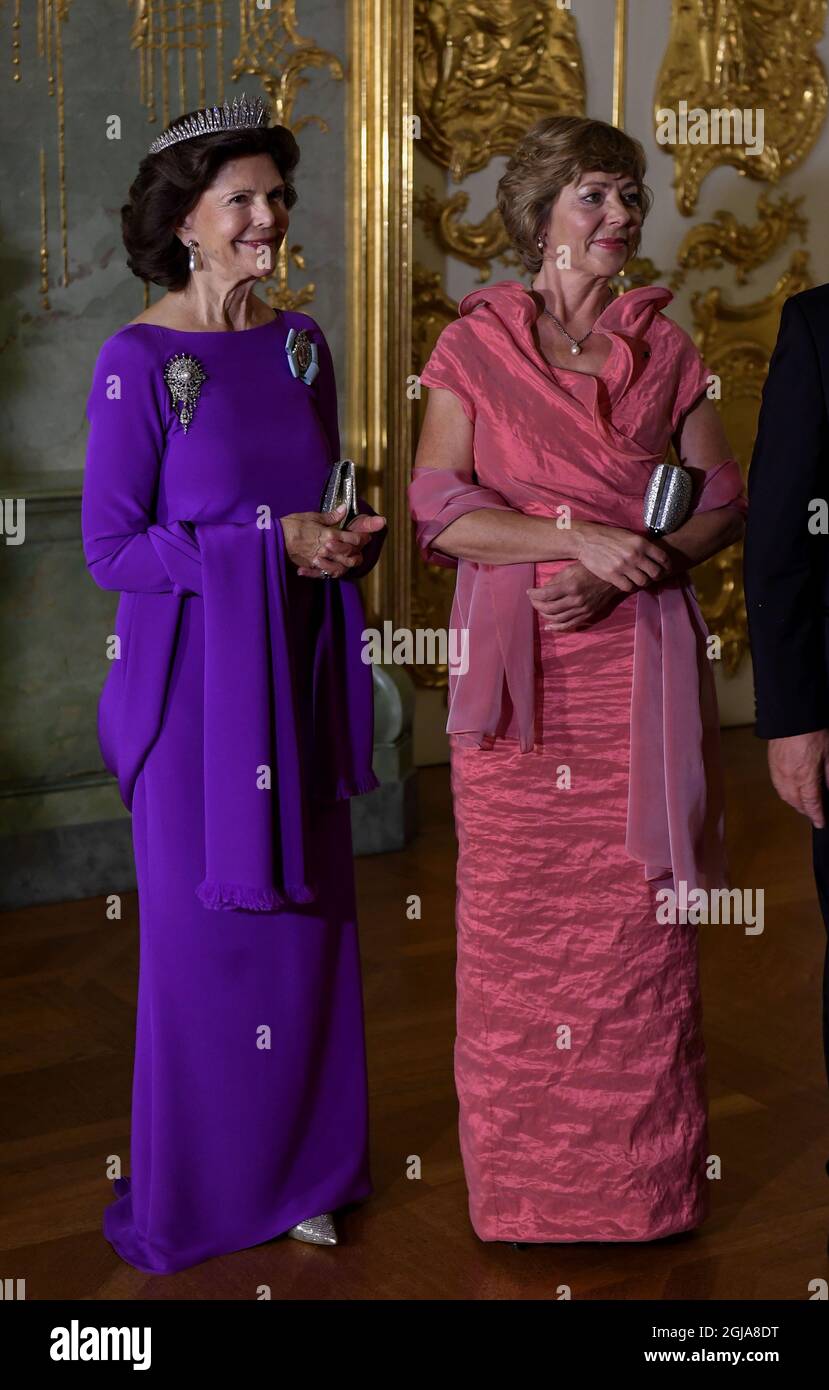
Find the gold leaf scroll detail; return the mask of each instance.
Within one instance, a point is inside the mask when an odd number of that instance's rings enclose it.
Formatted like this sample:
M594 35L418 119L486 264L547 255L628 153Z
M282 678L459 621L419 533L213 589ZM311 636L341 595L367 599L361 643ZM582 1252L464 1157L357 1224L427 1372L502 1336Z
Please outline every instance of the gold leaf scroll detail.
M232 65L232 76L235 81L244 73L259 79L274 109L272 123L287 126L295 136L308 124L314 123L326 134L330 128L321 116L308 114L292 122L293 105L299 89L308 83L302 72L310 68L327 68L332 79L343 80L343 64L335 54L318 46L315 41L300 34L296 14L296 0L275 0L271 8L259 9L255 0L240 0L240 39L239 52ZM277 257L276 270L277 289L267 294L270 306L292 311L300 310L314 299L316 287L312 282L298 290L291 289L288 282L288 254L296 268L306 268L301 246L283 244Z
M757 223L753 225L742 223L730 212L722 210L716 211L713 221L698 224L687 233L677 255L678 268L670 282L670 288L675 291L683 285L689 271L710 268L720 269L726 261L734 266L736 283L741 286L746 283L751 272L772 257L794 233L805 243L808 227L807 219L799 213L802 197L791 199L784 194L776 201L764 192L759 195L757 206Z
M496 154L509 154L524 132L540 118L556 114L585 114L585 83L581 52L572 15L548 0L456 0L451 5L415 0L414 73L415 110L421 119L422 138L435 161L450 170L454 182L460 182L471 172L483 169Z
M817 139L827 103L826 75L814 48L823 33L828 0L753 0L747 5L734 0L674 0L669 41L657 81L655 113L666 107L678 111L680 101L686 101L690 120L692 110L764 110L763 149L753 156L736 143L720 143L664 145L674 156L678 210L688 216L695 208L700 185L711 169L724 163L755 179L775 182L802 161Z
M161 92L161 123L164 128L170 123L173 98L172 89L177 88L178 114L207 105L207 68L212 38L215 75L210 77L211 105L224 102L224 24L223 7L219 0L132 0L133 8L130 47L138 53L140 100L147 110L148 123L156 123L158 119L157 84ZM197 81L196 97L189 94L188 71L193 74L189 54L194 55Z
M719 407L727 435L745 477L753 448L763 387L779 327L783 301L811 285L807 251L795 251L788 267L768 297L747 306L736 306L724 300L719 287L692 296L695 341L710 371L720 376L722 395ZM742 579L742 543L734 544L693 569L693 579L709 629L721 638L724 670L733 675L748 650L745 601Z
M462 215L468 207L469 194L459 191L443 200L439 199L431 188L426 188L422 194L415 196L413 204L414 213L437 246L478 269L479 284L488 281L491 274L491 262L497 258L503 265L520 266L520 260L512 249L498 208L492 210L478 223L462 221Z
M637 256L630 259L619 273L610 277L609 284L617 296L632 289L653 284L661 280L662 272L655 264L651 258Z

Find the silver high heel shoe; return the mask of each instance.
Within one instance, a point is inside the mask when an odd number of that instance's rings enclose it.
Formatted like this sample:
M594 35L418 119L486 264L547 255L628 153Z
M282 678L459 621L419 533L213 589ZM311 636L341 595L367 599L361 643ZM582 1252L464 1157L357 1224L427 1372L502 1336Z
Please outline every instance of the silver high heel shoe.
M330 1214L326 1213L302 1221L288 1230L286 1234L294 1239L309 1243L331 1245L339 1244L333 1218Z

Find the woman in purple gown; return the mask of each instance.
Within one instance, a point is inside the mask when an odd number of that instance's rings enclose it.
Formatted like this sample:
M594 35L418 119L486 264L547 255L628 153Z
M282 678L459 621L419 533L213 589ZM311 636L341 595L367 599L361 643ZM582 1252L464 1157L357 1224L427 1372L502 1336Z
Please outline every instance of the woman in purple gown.
M156 303L105 341L98 356L87 407L90 426L81 518L86 564L99 587L122 592L97 723L102 754L132 815L140 920L140 961L129 1177L116 1177L103 1231L121 1257L144 1272L167 1273L286 1234L315 1243L337 1243L332 1212L371 1194L363 1010L348 797L373 789L371 668L361 660L362 600L355 581L377 563L386 525L361 498L358 517L341 529L342 513L318 511L329 468L340 457L335 379L326 338L312 317L270 308L251 291L272 270L296 194L290 178L300 153L288 129L268 126L269 108L242 100L176 121L150 146L121 215L130 269L167 290Z

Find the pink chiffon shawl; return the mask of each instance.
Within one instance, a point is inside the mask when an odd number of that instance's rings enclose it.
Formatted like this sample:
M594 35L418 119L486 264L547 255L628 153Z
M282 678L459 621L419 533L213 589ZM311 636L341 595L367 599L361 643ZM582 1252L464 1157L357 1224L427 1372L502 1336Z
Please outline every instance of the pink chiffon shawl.
M476 314L445 329L420 380L456 391L475 426L475 476L441 468L415 468L408 495L423 558L458 570L450 627L467 631L469 658L465 674L450 671L448 733L487 749L496 737L518 740L522 753L535 747L534 611L526 592L535 582L534 562L496 565L456 559L434 548L440 533L466 511L492 507L554 517L562 503L576 517L641 531L644 493L654 465L663 460L680 416L708 385L708 371L686 333L657 311L673 296L660 286L634 290L614 301L598 321L614 346L600 378L571 372L568 391L534 347L529 327L539 311L532 295L518 282L505 282L465 297L460 314ZM706 891L728 886L716 692L707 645L708 631L688 574L637 591L630 732L630 775L626 848L651 881L668 877ZM747 506L740 467L728 458L703 474L691 514L730 505L744 514Z

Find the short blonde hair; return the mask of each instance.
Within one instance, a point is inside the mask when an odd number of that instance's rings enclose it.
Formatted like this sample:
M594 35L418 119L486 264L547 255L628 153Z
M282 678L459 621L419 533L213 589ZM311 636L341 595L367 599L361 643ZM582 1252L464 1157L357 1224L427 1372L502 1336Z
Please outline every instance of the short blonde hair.
M497 204L510 241L528 272L537 273L543 261L536 242L560 190L593 170L632 177L638 185L643 222L653 204L653 193L644 182L647 158L639 141L606 122L574 116L552 116L540 121L530 129L517 145L497 186Z

